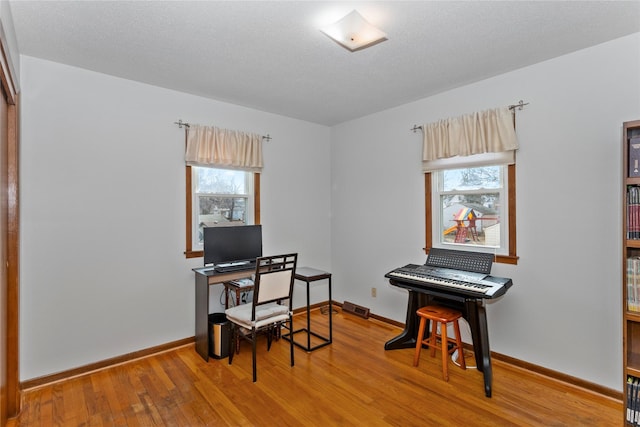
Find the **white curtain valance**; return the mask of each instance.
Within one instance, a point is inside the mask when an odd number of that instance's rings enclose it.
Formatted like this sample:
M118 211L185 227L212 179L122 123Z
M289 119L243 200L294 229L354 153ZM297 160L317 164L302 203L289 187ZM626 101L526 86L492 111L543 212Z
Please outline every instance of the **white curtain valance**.
M195 166L206 166L260 172L263 166L262 147L262 135L206 126L191 124L187 131L187 138L185 160L188 165Z
M473 113L459 117L446 119L422 126L424 136L423 143L423 168L425 172L444 168L465 167L470 163L479 165L484 164L509 164L515 161L515 151L518 147L513 120L513 112L507 107Z
M506 165L515 163L515 151L513 150L494 153L485 153L462 157L458 156L423 162L423 172L431 172L439 170L452 169L461 169L465 168L498 165Z

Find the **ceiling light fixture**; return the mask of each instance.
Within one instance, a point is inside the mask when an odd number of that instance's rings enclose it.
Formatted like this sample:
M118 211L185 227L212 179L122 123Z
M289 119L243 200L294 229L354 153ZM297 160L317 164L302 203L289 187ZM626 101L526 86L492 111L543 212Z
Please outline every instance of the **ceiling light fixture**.
M350 51L360 50L386 40L386 34L366 21L355 9L341 19L328 27L321 29L322 32Z

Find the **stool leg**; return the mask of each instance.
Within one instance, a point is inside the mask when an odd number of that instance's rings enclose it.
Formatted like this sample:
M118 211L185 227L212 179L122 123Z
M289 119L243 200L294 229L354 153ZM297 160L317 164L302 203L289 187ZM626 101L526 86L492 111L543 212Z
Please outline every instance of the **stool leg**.
M448 375L448 350L447 327L447 323L441 323L441 345L442 361L443 377L446 382L449 378Z
M425 329L426 322L426 318L421 317L420 321L418 334L416 338L416 345L414 357L413 366L418 366L419 362L419 359L423 342L423 338Z
M466 370L466 366L460 332L458 320L456 319L454 322L454 330L456 338L456 342L458 354L458 360L462 369Z
M439 322L433 320L431 321L432 325L432 331L429 340L430 353L431 357L435 357L436 346L437 330L437 329ZM442 330L442 325L441 328Z

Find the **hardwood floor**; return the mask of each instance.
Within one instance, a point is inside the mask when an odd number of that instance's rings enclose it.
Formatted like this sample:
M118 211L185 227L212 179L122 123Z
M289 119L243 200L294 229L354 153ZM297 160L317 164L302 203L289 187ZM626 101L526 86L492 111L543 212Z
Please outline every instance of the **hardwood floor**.
M493 397L485 398L482 374L474 369L463 370L451 365L449 382L443 382L439 355L432 359L427 351L422 352L419 367L412 367L413 349L383 351L384 342L400 333L400 328L372 319L367 320L348 314L334 314L333 344L310 353L295 348L295 367L289 367L288 343L284 339L274 343L270 352L266 353L266 340L258 345L258 382L252 383L250 347L245 342L230 367L227 359L204 361L190 345L75 378L24 391L20 417L9 422L8 427L47 426L232 426L313 425L422 426L460 425L476 426L622 426L622 402L493 360ZM326 316L315 310L312 315L313 322L326 323ZM295 327L301 326L304 317L296 316ZM465 359L474 366L473 357Z

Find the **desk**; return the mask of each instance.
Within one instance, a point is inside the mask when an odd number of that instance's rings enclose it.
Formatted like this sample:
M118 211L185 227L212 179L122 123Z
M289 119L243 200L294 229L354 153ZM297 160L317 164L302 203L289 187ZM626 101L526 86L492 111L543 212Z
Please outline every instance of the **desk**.
M204 360L208 361L209 357L208 327L209 301L209 291L210 285L217 284L222 284L225 282L243 278L250 277L256 268L252 266L251 268L230 272L220 273L209 268L194 268L196 292L195 293L195 343L196 350Z
M295 345L307 351L312 351L332 343L332 310L331 273L307 267L297 267L295 274L295 279L306 282L306 303L307 327L291 331L287 334L283 335L283 338L288 340L291 339ZM329 329L329 336L326 337L314 332L311 330L310 301L310 283L324 279L328 280L328 287L329 307L328 311ZM302 332L306 334L306 346L294 341L294 334ZM321 343L311 347L311 336L321 339Z

